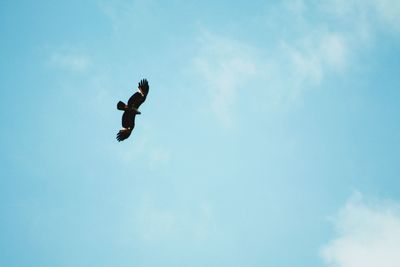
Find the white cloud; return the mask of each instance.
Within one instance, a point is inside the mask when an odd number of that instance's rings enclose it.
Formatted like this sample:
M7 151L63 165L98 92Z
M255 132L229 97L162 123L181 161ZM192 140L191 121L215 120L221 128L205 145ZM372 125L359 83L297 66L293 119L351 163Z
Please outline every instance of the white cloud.
M336 224L337 236L324 247L321 253L323 258L328 266L345 267L400 267L400 206L395 203L384 202L372 203L367 203L362 197L360 193L356 193L339 212L336 219Z

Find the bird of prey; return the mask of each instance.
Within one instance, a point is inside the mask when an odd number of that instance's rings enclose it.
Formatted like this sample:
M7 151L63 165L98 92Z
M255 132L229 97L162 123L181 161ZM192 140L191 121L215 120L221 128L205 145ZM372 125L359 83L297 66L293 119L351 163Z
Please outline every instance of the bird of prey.
M138 84L138 91L133 94L129 99L127 104L121 101L117 102L117 109L124 111L122 118L122 129L118 133L116 138L119 142L124 140L128 138L131 134L131 133L135 126L135 116L142 113L138 109L142 103L146 100L147 95L149 91L149 85L147 79L142 79Z

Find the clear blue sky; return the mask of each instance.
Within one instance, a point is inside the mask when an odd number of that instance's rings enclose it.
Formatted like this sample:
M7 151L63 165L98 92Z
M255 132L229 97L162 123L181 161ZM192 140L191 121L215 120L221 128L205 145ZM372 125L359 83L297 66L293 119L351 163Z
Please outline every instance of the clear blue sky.
M246 266L308 267L329 266L336 259L339 267L348 266L331 250L334 260L322 252L332 241L341 238L335 230L349 210L364 208L377 213L389 208L370 207L364 201L356 205L349 199L364 198L395 203L400 202L400 6L397 0L302 1L298 0L276 1L159 1L155 0L21 1L4 1L0 3L0 184L0 266L26 266L74 266L197 267ZM119 144L114 138L120 126L121 113L115 107L119 100L126 101L135 90L141 77L149 80L150 92L130 138Z

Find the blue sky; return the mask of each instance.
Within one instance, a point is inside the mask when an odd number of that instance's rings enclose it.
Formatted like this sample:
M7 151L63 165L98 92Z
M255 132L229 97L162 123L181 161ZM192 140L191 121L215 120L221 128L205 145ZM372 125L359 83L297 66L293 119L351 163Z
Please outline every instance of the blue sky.
M261 1L221 1L92 0L88 1L1 1L0 6L0 117L2 124L0 135L0 266L280 266L396 267L400 265L400 258L397 252L400 247L400 120L400 65L400 4L395 0ZM134 132L128 140L118 144L114 137L120 128L121 113L115 109L119 100L126 101L135 90L141 77L149 80L150 92L137 120Z

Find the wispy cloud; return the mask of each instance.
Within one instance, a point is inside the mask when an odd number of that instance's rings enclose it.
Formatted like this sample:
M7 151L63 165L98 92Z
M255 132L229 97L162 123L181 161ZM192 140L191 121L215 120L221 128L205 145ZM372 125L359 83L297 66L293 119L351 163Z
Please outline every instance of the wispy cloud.
M237 91L243 87L245 83L254 75L257 67L251 52L251 47L237 41L217 36L207 32L203 32L199 39L200 47L199 53L194 60L197 69L206 82L208 87L208 92L211 97L211 108L215 113L217 118L226 126L230 126L232 122L231 112L236 102L237 95Z
M115 1L103 0L98 2L99 8L111 22L114 31L123 31L128 29L124 27L128 26L129 29L133 26L140 25L143 19L151 19L153 13L156 8L156 1L150 0L119 0Z
M400 30L400 2L396 0L378 0L376 1L372 1L372 4L374 4L377 11L380 16L384 21L396 29L394 30Z
M378 266L387 267L395 267L400 266L400 256L399 252L400 246L400 208L399 204L382 201L377 203L369 203L365 201L360 193L355 193L337 215L335 222L337 232L337 236L324 247L321 253L324 260L328 266L345 267L374 267Z
M321 31L310 35L306 35L300 39L289 42L284 41L279 53L282 55L282 59L277 58L280 62L287 61L288 65L288 70L299 84L302 85L305 83L319 85L323 79L326 72L343 70L347 64L346 55L349 49L347 45L346 39L342 34L335 32Z
M196 70L209 89L209 95L211 106L215 116L223 125L228 126L234 124L235 110L239 110L238 100L250 81L253 88L261 88L268 96L265 104L280 105L294 103L302 99L304 93L313 88L322 87L326 77L330 75L346 75L352 64L356 63L359 52L371 44L378 29L371 26L371 22L378 21L390 25L391 29L400 29L400 2L392 0L368 1L353 0L349 1L339 0L333 0L314 5L301 0L290 0L274 6L272 14L268 13L261 19L256 20L254 27L258 29L260 33L264 31L272 31L271 38L263 46L257 45L253 42L204 30L200 31L197 54L194 60ZM286 19L282 21L281 14L285 14ZM286 29L281 31L275 29Z
M84 72L88 70L91 65L91 61L89 57L83 53L79 53L71 50L67 50L63 49L62 50L56 51L52 53L51 54L48 61L50 65L64 70L75 72Z
M400 30L400 2L396 0L347 0L331 0L321 4L326 7L326 9L338 16L348 21L367 23L367 21L378 22L383 23L396 31ZM369 24L370 27L373 24Z
M282 40L264 49L245 42L203 31L200 38L198 54L195 58L195 67L199 74L205 81L210 99L211 107L217 119L225 126L232 126L235 113L238 108L240 95L249 92L253 93L258 88L268 95L264 100L266 105L278 102L290 102L295 101L302 96L303 92L313 86L319 86L323 80L326 73L331 71L340 72L345 71L347 64L347 55L349 51L347 40L341 33L322 31L311 35L307 35L295 40Z

